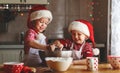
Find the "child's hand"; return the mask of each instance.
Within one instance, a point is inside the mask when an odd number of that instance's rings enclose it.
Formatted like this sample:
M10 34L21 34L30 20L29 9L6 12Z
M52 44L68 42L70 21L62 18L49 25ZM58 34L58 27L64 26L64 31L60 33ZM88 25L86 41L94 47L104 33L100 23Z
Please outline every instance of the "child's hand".
M52 45L50 45L51 52L52 51L54 51L56 47L53 43Z
M63 44L59 43L61 42L57 40L52 43L56 46L57 49L58 47L61 51L63 48Z

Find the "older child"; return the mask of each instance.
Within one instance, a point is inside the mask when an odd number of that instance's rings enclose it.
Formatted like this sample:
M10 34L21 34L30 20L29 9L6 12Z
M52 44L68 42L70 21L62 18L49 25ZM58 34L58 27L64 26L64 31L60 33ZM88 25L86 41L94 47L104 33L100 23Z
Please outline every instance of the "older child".
M45 35L43 33L47 27L48 25L52 20L52 15L51 11L47 10L44 6L38 5L34 5L36 6L33 6L29 13L28 18L28 22L27 22L28 24L27 25L29 29L27 31L25 35L24 46L25 57L24 58L24 64L28 66L39 66L42 61L39 55L39 51L43 51L47 50L46 39Z
M86 64L86 59L84 58L88 57L92 57L93 56L93 52L92 47L95 47L94 36L93 28L91 24L89 24L91 23L85 20L79 19L80 20L76 20L71 23L70 24L68 28L69 33L70 32L72 39L64 39L55 41L54 43L57 47L62 48L64 45L64 49L65 48L68 50L72 50L73 52L73 56L72 54L73 60L74 58L73 64ZM90 39L93 45L92 45L85 41L89 39ZM63 46L60 45L62 44Z

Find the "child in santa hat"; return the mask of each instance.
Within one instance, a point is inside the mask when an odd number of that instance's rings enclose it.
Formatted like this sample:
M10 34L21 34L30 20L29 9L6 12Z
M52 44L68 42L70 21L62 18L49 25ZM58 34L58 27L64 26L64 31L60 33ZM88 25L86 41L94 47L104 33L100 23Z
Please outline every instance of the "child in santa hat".
M36 5L34 6L33 6L31 10L29 12L28 18L27 25L29 29L27 31L25 35L24 46L24 51L25 55L24 60L24 64L28 66L39 66L42 61L41 57L39 55L39 51L44 51L48 49L47 46L46 42L46 38L44 34L43 33L46 29L48 25L52 20L52 14L50 10L49 12L49 10L44 7L46 6Z
M70 39L64 39L58 40L54 42L54 45L56 45L56 47L61 48L63 47L68 50L72 50L73 53L72 56L74 60L73 59L73 64L86 64L86 59L84 58L88 57L92 57L94 55L93 50L92 48L95 47L94 34L92 24L91 26L90 22L87 21L82 19L78 19L80 20L76 20L71 23L70 24L68 28L68 30L70 33L72 38ZM90 39L93 45L90 44L86 41L89 39Z

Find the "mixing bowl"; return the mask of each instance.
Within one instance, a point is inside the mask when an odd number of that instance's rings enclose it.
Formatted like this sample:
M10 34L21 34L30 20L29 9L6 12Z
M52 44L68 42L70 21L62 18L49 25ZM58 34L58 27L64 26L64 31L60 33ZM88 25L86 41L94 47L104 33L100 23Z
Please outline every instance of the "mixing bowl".
M72 51L68 50L67 51L63 51L57 50L58 51L48 52L47 55L49 57L71 57L72 55Z
M68 69L72 63L73 58L71 57L46 57L45 59L48 66L49 67L54 71L64 71L68 70Z
M60 51L60 57L71 57L72 55L72 51Z
M20 73L23 67L24 63L14 62L6 62L2 65L4 65L4 71L7 73Z
M120 69L120 56L115 56L109 55L108 57L108 61L111 65L113 69Z

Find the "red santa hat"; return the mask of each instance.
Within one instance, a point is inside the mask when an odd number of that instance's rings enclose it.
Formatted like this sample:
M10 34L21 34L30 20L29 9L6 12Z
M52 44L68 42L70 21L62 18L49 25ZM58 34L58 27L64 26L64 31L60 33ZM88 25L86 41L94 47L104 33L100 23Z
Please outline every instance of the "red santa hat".
M83 33L92 41L93 45L93 47L95 47L94 34L93 27L91 23L85 20L79 19L80 20L76 20L72 22L69 26L68 31L71 32L71 30L77 30Z
M34 5L30 11L29 11L27 23L28 28L32 28L32 26L30 22L34 20L39 19L42 17L45 17L50 19L49 24L51 22L53 17L52 18L52 14L51 11L47 10L48 9L44 6L40 5L35 5L35 7Z

